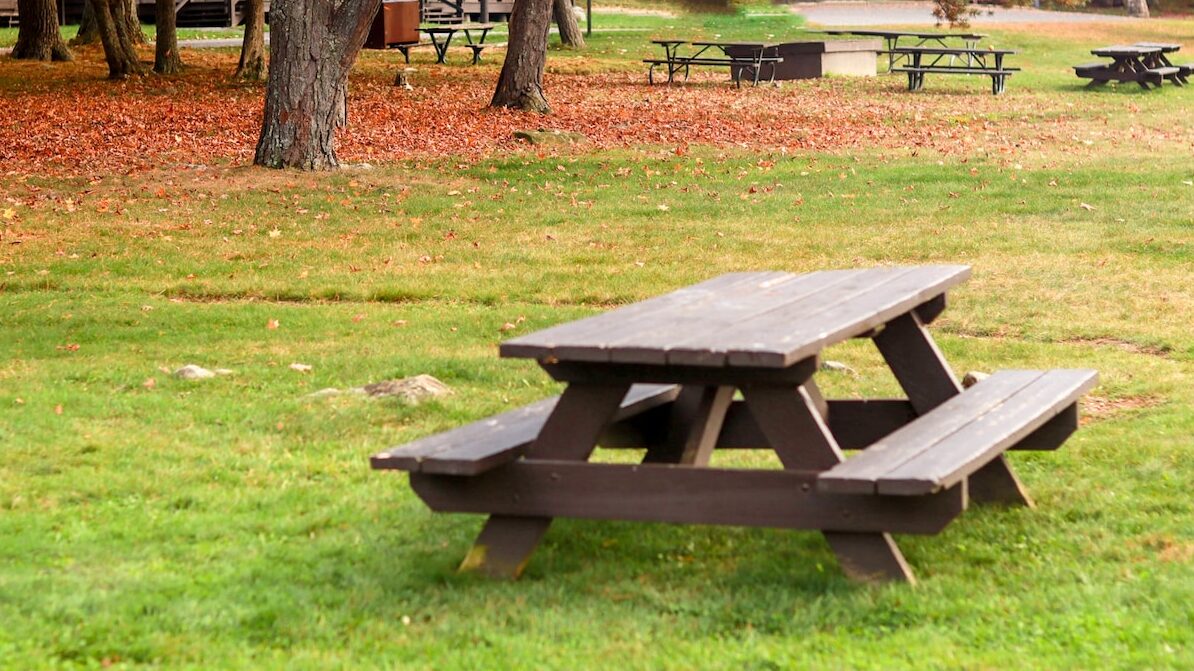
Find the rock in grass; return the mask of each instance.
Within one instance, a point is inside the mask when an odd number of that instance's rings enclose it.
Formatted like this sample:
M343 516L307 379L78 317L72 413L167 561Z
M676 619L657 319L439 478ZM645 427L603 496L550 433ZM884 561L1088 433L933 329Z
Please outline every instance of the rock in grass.
M820 370L840 372L844 372L855 376L857 373L853 368L843 363L830 360L826 360L820 363Z
M215 372L193 364L188 364L174 371L173 374L176 378L187 380L198 380L211 378L216 376Z
M969 388L989 377L988 373L976 371L969 372L963 377L962 384L964 388Z
M513 133L513 138L524 140L533 145L569 145L587 142L588 138L583 133L553 129L541 129L535 130L520 130Z
M409 403L416 404L425 399L443 397L453 392L447 385L430 375L422 374L416 376L395 380L387 380L369 384L352 391L362 391L370 397L397 397Z

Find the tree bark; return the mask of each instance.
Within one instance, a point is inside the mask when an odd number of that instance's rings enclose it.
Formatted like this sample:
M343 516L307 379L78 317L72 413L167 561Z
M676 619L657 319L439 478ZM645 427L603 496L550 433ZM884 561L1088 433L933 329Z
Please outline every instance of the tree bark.
M276 168L296 168L306 170L323 170L339 167L334 147L334 132L347 123L347 79L380 4L380 0L344 0L336 6L325 0L275 0L271 5L271 52L263 124L254 160L254 164Z
M1150 18L1150 11L1146 0L1125 0L1125 6L1129 16L1140 18Z
M264 0L248 0L247 11L244 24L245 29L239 63L234 76L240 79L251 81L261 81L264 77L266 72L264 43Z
M178 51L176 24L176 13L174 0L155 0L155 23L156 27L154 72L166 75L175 74L182 70L182 64Z
M71 40L71 45L78 46L94 44L100 42L99 31L92 0L85 0L83 13L78 31L74 39Z
M57 8L55 0L18 0L19 27L17 40L11 53L13 58L46 61L69 61L73 56L61 36L59 29Z
M109 68L109 79L122 79L131 75L142 74L144 70L139 60L127 22L122 15L125 0L92 0L98 30ZM137 32L140 33L139 25Z
M494 95L491 101L492 107L506 107L539 112L546 114L551 111L542 87L542 82L546 58L547 39L553 0L521 0L515 2L509 24L509 37L507 51Z
M125 29L129 40L135 45L142 45L148 43L140 22L137 11L137 0L108 0L112 5L120 5L118 18L125 23Z
M572 0L553 0L553 10L554 20L558 28L562 44L577 49L584 49L586 45L583 33L579 25L573 7Z

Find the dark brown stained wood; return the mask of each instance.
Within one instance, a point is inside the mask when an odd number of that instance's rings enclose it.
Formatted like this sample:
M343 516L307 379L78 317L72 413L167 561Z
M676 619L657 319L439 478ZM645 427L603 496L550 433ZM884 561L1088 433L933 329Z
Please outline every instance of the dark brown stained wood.
M1019 440L1029 435L1073 404L1080 395L1095 384L1096 373L1088 370L1056 370L1043 373L1039 371L1000 371L822 475L817 483L820 490L842 493L877 493L907 495L934 491L938 487L947 487L968 475Z
M642 463L673 463L703 466L707 465L720 433L727 409L733 398L734 388L726 386L712 387L687 386L682 389L676 401L672 403L673 410L667 440L663 444L649 448Z
M741 386L759 383L763 384L797 386L808 380L816 371L818 363L814 356L785 368L707 368L696 366L625 364L600 364L573 362L540 363L541 367L555 380L567 382L591 382L601 380L625 380L625 382Z
M1023 450L1034 450L1041 451L1058 449L1079 427L1079 418L1078 405L1076 403L1070 405L1040 427L1008 449Z
M982 504L996 503L1011 506L1035 507L1034 503L1024 487L1007 462L1004 453L999 455L962 480L966 484L972 501Z
M757 385L743 388L746 404L769 445L776 452L785 469L801 469L824 470L832 467L842 461L842 454L827 425L817 409L814 401L805 389Z
M886 281L865 289L859 289L848 295L838 296L822 310L812 313L794 310L784 319L774 319L770 325L759 321L739 324L732 333L721 333L718 338L718 346L727 352L728 365L781 367L818 352L825 347L862 334L911 310L968 278L971 270L964 266L930 266L912 269L892 269L892 275Z
M632 331L641 322L650 320L671 308L715 300L721 291L743 290L769 280L785 276L782 272L744 272L727 274L659 296L618 308L612 311L577 321L570 322L505 341L498 347L502 357L543 358L549 355L559 356L555 349L575 345L584 345L583 349L600 348L605 339L618 337L623 333ZM596 355L593 360L605 360Z
M962 486L924 497L841 496L816 492L814 471L721 469L662 464L602 464L521 460L473 477L446 476L418 473L411 474L412 489L434 510L444 512L498 513L518 517L562 517L802 529L930 534L939 532L966 507Z
M924 414L961 391L962 387L950 369L939 349L926 330L914 311L891 320L881 332L874 337L874 342L919 415Z
M984 465L1008 446L1031 433L1073 403L1097 382L1097 374L1090 370L1052 370L960 430L945 436L928 450L923 451L887 473L879 480L877 492L881 494L910 495L935 491L940 488L951 486Z
M916 307L915 312L923 324L930 324L943 312L947 305L946 294L942 293L936 297Z
M825 537L838 560L843 572L852 580L867 583L877 583L889 581L900 581L915 585L916 581L910 567L890 534L831 532L825 532Z
M483 472L499 464L517 458L540 432L548 416L556 406L561 397L552 397L509 412L424 438L373 456L371 462L373 469L392 469L466 475ZM625 397L615 415L615 421L625 419L674 400L680 389L671 385L635 385Z
M1041 371L1000 371L939 407L939 412L921 417L866 449L824 475L820 486L826 491L865 493L874 491L874 482L922 451L929 449L943 438L963 428L1042 376Z
M823 346L865 333L905 312L924 306L927 313L937 309L930 305L950 287L967 279L970 271L966 266L929 266L925 267L827 271L797 276L785 273L750 273L725 276L605 314L513 339L501 345L502 356L532 357L546 363L577 361L625 363L666 363L703 367L733 366L779 368L816 354Z
M526 454L537 458L583 463L588 459L604 426L611 422L629 390L629 384L573 384L566 389L535 439L526 449ZM518 578L535 548L550 526L552 517L520 514L506 515L490 507L491 515L469 554L461 565L461 570L481 572L491 576ZM483 476L468 476L460 479L475 479ZM423 474L412 473L412 480Z
M717 338L741 322L796 305L802 305L819 297L836 294L835 289L845 282L860 281L858 271L827 271L802 275L789 275L763 284L748 291L737 290L725 291L718 301L697 309L669 312L648 328L641 328L619 341L608 343L610 360L615 362L708 366L722 366L725 355L714 347Z

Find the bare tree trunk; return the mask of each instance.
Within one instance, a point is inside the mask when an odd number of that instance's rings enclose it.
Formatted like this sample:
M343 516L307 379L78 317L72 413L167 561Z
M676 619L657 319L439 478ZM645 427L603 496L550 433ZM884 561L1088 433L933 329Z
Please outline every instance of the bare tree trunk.
M580 28L573 7L572 0L553 0L553 10L554 20L558 28L562 44L577 49L584 49L586 45L583 33Z
M552 0L520 0L515 2L509 24L509 35L507 51L494 95L491 101L492 107L507 107L550 114L550 107L543 91L542 82L546 58L547 37L551 16Z
M128 24L120 15L125 0L92 0L99 32L109 69L109 79L120 79L144 72L128 29Z
M59 29L57 8L55 0L18 0L18 12L20 19L17 40L11 53L13 58L46 61L68 61L72 59L71 53L62 38Z
M182 70L182 63L178 52L176 22L176 13L174 0L155 0L155 21L156 27L154 72L166 75L175 74Z
M147 44L148 41L142 29L137 10L137 0L108 0L113 5L115 14L115 6L120 5L120 14L117 15L119 19L125 23L127 35L132 44L137 45Z
M1150 11L1146 0L1125 0L1125 6L1129 16L1140 18L1150 18Z
M271 56L262 129L253 163L267 167L312 170L332 169L339 166L334 147L334 132L347 123L347 79L380 4L380 0L343 0L337 7L328 1L276 0L271 4Z
M242 49L238 66L234 76L240 79L251 81L261 81L264 77L266 72L264 42L264 0L248 0Z
M78 46L94 44L100 42L99 31L92 0L86 0L84 3L84 9L77 34L71 41L71 45Z

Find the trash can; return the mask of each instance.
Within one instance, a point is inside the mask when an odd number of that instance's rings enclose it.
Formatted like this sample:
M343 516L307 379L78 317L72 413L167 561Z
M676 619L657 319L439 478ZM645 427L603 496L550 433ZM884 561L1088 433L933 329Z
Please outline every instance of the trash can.
M384 49L392 45L405 44L413 44L418 42L419 6L418 0L383 0L375 17L365 44L365 48Z

